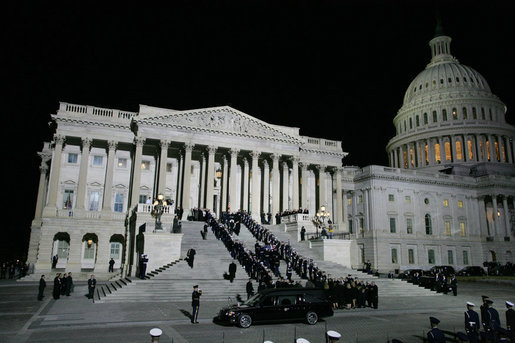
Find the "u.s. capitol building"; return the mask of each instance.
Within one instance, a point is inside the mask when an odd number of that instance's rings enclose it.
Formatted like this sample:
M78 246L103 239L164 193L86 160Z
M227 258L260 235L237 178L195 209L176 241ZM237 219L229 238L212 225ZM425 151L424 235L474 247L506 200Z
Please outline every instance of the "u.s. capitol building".
M259 222L261 213L276 214L287 210L307 209L311 217L324 205L336 228L337 237L347 241L348 254L333 258L345 265L360 267L368 259L380 272L445 264L460 268L467 265L479 265L486 261L513 262L514 230L513 226L515 185L514 146L515 128L505 122L506 107L491 91L485 79L475 70L459 63L450 50L451 38L438 33L429 43L432 57L430 62L408 87L403 105L393 120L397 132L386 147L390 166L345 167L341 142L299 135L302 128L280 126L265 122L228 106L180 111L141 105L137 113L62 102L52 118L56 125L54 141L45 143L41 153L41 172L35 217L32 223L28 260L38 273L61 268L71 271L105 274L111 257L126 274L133 273L141 250L137 235L155 231L155 219L152 215L153 203L159 194L167 201L161 217L164 233L168 249L180 252L174 244L180 244L180 234L170 233L176 209L182 208L186 217L193 208L206 208L217 214L240 209L250 212Z

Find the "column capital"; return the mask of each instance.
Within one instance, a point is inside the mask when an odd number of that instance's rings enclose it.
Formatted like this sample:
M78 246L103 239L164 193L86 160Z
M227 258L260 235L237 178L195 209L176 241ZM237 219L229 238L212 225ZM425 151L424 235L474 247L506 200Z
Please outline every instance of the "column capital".
M308 169L309 163L303 162L299 162L299 166L300 166L302 170L306 171Z
M261 153L260 151L251 151L250 155L251 155L253 159L258 159L260 157Z
M215 151L219 148L218 147L213 145L209 145L207 148L207 150L209 154L213 154L217 152Z
M278 161L282 155L278 153L272 153L271 156L274 161Z
M54 136L54 142L57 146L57 144L61 145L65 143L66 137L64 135L56 134Z
M319 165L315 165L315 166L318 170L324 172L327 167L327 165L321 164L317 164Z
M106 143L108 143L108 149L109 151L113 151L117 149L118 142L113 140L110 140Z
M82 147L85 148L89 149L92 143L93 139L89 137L81 137Z
M168 140L160 140L160 144L159 142L161 149L168 149L169 145L170 145L170 141Z
M137 136L134 139L134 144L138 147L142 147L144 144L146 140L146 138L145 137Z
M238 153L239 155L240 149L235 148L231 148L230 151L231 156L233 157L237 157Z
M291 161L295 164L299 164L300 162L300 157L298 156L292 156L288 159Z
M192 152L192 151L195 146L196 145L190 142L184 144L184 148L186 152Z

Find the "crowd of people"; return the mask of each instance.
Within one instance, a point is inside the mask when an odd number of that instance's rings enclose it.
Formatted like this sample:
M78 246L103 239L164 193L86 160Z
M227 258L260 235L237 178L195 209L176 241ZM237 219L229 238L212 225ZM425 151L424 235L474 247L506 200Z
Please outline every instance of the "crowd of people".
M28 270L28 265L24 262L20 260L14 260L10 261L6 261L1 263L0 272L0 279L15 279L23 277L27 274Z
M259 224L246 212L241 211L233 214L225 213L221 215L220 222L208 214L207 223L217 239L222 241L233 259L238 261L248 275L250 280L256 280L258 284L258 291L268 288L278 288L295 287L322 288L326 290L334 308L347 309L365 307L378 308L378 289L374 282L368 283L350 275L346 277L334 278L319 267L315 261L300 254L287 242L278 240L273 233L263 226ZM241 224L244 224L256 240L253 249L245 247L242 241L236 238L240 234ZM295 282L292 278L294 272L305 282L304 287L299 279ZM285 274L281 273L280 267L281 263L285 263ZM252 290L247 289L247 296L251 296Z
M53 283L53 290L52 294L54 299L58 299L62 296L70 296L74 289L72 274L71 272L67 273L57 273L55 277ZM41 292L41 284L42 284L40 279L40 294ZM42 279L44 280L45 275L42 275ZM38 300L42 300L39 297L41 296L38 296Z

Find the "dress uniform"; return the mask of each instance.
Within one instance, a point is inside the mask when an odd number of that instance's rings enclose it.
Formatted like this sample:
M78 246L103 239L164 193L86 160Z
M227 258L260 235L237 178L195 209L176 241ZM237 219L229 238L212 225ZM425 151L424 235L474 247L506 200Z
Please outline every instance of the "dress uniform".
M197 319L198 319L198 314L200 302L200 296L202 295L202 291L200 290L199 292L198 287L198 285L194 285L196 286L193 286L194 290L192 294L192 312L191 323L199 323Z
M444 343L446 342L444 333L437 327L440 321L436 318L434 317L430 317L431 329L427 334L427 338L429 343Z
M327 343L334 343L339 341L341 337L341 335L340 333L333 330L330 330L326 332L326 339Z
M505 303L507 309L505 314L506 316L506 324L507 328L502 330L503 334L510 338L511 342L515 342L515 312L513 309L514 304L510 301L506 301Z
M486 331L486 326L487 314L487 310L488 306L487 306L486 302L489 297L484 295L482 297L482 305L480 306L481 324L484 330Z
M486 321L485 325L486 337L491 340L495 342L497 339L498 330L500 326L500 322L499 315L497 311L497 310L492 307L493 301L492 301L488 299L486 301L487 307L488 305L486 312Z
M470 340L469 341L469 336L466 334L462 332L458 332L457 335L458 342L469 342Z
M464 314L465 314L465 330L469 341L476 343L478 342L479 324L479 317L478 313L473 310L474 304L470 302L466 302L467 310Z

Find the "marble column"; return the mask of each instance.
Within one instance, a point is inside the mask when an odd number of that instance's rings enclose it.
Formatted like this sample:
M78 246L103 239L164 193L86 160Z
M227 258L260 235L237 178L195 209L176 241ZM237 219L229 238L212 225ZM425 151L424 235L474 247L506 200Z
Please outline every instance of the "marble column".
M38 190L37 196L35 213L34 217L34 221L40 220L42 216L42 212L45 204L44 203L46 197L47 191L47 179L46 179L49 168L47 163L51 158L50 154L38 153L42 160L39 168L40 170L40 174Z
M78 185L77 192L77 197L75 209L79 210L85 210L86 191L87 183L87 178L89 163L89 156L92 140L91 138L87 138L82 138L82 152L80 164Z
M186 216L188 215L191 208L191 173L192 151L195 145L190 143L186 143L185 146L184 166L182 194L182 208Z
M493 215L493 231L492 235L494 236L499 235L499 231L497 226L498 218L498 211L497 196L495 195L490 196L492 197Z
M170 142L166 140L161 140L160 143L161 152L160 150L159 169L159 175L158 194L162 194L165 195L166 187L166 170L168 154L168 149Z
M181 208L182 206L182 195L183 191L182 187L184 160L184 154L181 150L181 152L179 152L178 161L178 167L176 191L176 208L180 206Z
M326 175L325 170L326 166L324 165L319 165L317 166L319 173L319 202L318 209L322 206L327 206L326 185Z
M343 220L344 216L343 215L343 209L346 204L344 204L342 197L342 173L343 169L341 167L337 167L339 168L336 168L335 176L336 180L335 185L336 183L336 215L335 219L336 223L340 229L341 230L343 230L345 226L345 222Z
M263 212L266 214L270 212L270 167L267 160L263 160Z
M479 210L479 215L481 235L485 234L487 236L492 236L492 234L489 227L486 210L485 202L485 198L484 197L480 197L478 198Z
M113 203L112 199L113 187L114 167L117 142L113 141L108 141L107 162L105 178L104 187L103 199L103 203L102 210L106 212L113 212Z
M280 212L280 182L279 165L279 161L280 155L274 153L272 156L273 161L272 172L272 212L273 222L276 223L275 219L275 215Z
M131 198L130 207L134 208L138 205L139 201L139 197L141 181L141 167L143 146L145 142L145 138L141 137L135 137L134 144L136 145L134 158L133 177L132 183Z
M60 174L62 155L63 145L66 137L59 135L54 135L54 145L55 143L51 164L48 191L47 207L50 209L46 215L56 216L56 211L59 207L57 204L57 197Z
M222 200L221 211L225 212L225 211L229 210L227 209L228 185L228 163L227 158L224 154L223 158L223 162L222 183Z
M229 187L229 211L234 212L238 211L240 208L240 204L238 204L238 198L237 193L239 180L237 178L237 158L239 151L238 149L230 149L230 164Z
M252 175L251 180L252 184L251 189L252 193L251 198L252 196L251 205L251 212L253 219L259 221L260 215L260 199L259 168L259 164L258 166L259 157L261 153L257 151L251 151L252 163Z
M511 236L510 235L511 228L509 208L508 203L508 199L506 195L504 195L503 198L503 209L505 220L505 232L504 236L507 237Z
M243 194L242 209L247 212L249 211L249 164L247 158L243 158Z
M215 172L215 160L216 146L208 146L208 157L207 168L206 191L206 208L210 209L214 212L216 209L214 205L214 194Z
M200 177L200 188L199 203L198 207L201 208L206 208L205 194L206 190L206 159L205 152L201 152L201 162L200 168L201 166Z
M296 210L300 208L299 205L299 158L297 157L293 157L292 160L292 175L293 181L292 198L292 208Z
M303 209L308 209L308 172L307 167L308 169L308 164L302 162L299 164L301 168L301 177L302 181L301 186L301 205Z
M282 211L289 209L289 167L287 163L288 162L283 161L282 166Z

